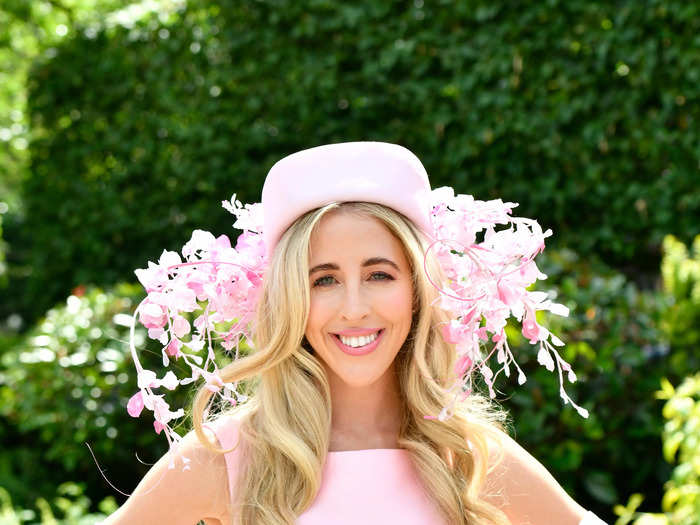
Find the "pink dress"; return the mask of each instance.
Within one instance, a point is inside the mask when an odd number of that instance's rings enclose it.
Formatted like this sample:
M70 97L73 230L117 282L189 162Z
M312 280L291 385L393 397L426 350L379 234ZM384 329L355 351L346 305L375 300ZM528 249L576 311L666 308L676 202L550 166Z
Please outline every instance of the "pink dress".
M406 525L446 525L437 508L426 494L410 459L409 452L404 449L370 449L366 450L329 452L323 470L321 487L313 503L297 520L297 525L356 525L360 522L364 525L399 523ZM211 425L222 447L231 448L238 443L237 421L233 418L228 418ZM233 498L240 452L239 448L225 455L231 498Z
M410 459L410 453L404 449L367 449L363 450L329 452L323 468L321 487L313 503L297 520L297 525L381 525L398 522L404 525L448 525L441 516L438 507L429 498ZM210 425L214 430L221 445L224 449L234 447L238 441L237 421L232 417ZM231 499L234 495L238 461L241 448L225 454ZM590 511L579 525L606 525Z

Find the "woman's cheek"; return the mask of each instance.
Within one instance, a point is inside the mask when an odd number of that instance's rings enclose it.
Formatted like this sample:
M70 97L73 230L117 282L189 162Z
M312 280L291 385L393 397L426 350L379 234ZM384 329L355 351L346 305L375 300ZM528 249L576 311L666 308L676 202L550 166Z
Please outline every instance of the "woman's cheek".
M336 307L337 299L332 293L312 293L310 300L310 318L316 319L317 324L323 324L323 318L328 318Z
M396 313L402 312L407 309L411 311L412 303L412 296L410 288L403 286L397 287L384 296L382 302L384 307L390 311Z

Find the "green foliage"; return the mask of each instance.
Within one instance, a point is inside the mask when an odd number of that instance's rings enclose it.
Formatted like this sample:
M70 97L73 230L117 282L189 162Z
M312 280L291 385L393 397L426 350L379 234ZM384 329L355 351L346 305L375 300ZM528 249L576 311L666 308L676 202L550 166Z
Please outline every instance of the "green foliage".
M637 525L696 525L700 511L700 448L700 373L686 378L677 390L665 377L661 383L662 389L656 393L658 398L667 400L663 409L663 416L667 420L663 432L663 457L670 463L677 462L670 478L664 485L665 492L662 501L662 513L639 513L635 511L644 498L642 494L636 493L630 496L627 506L617 505L614 511L619 517L615 525L626 525L631 522Z
M642 292L622 274L609 268L594 257L581 257L570 250L545 250L538 265L549 278L536 288L553 292L554 299L569 308L570 316L541 315L540 320L567 344L561 351L562 358L571 364L577 376L576 383L569 383L564 373L564 388L575 402L589 410L589 418L583 419L559 397L559 377L538 364L536 359L537 347L531 345L514 330L508 332L514 336L512 348L527 377L526 383L517 389L514 374L503 380L507 404L513 415L516 430L515 438L557 475L557 480L583 505L604 518L620 495L643 486L646 493L659 495L659 462L639 462L639 457L648 457L650 450L660 450L659 436L663 425L653 394L661 377L669 375L668 348L658 327L658 319L667 301L659 292Z
M700 235L696 237L690 255L687 246L671 235L667 235L663 242L664 256L661 267L661 271L665 289L674 299L665 313L662 322L662 328L673 345L700 347Z
M662 389L654 393L658 399L666 399L662 414L667 421L663 428L663 457L669 463L678 462L669 479L664 485L665 492L661 501L662 513L636 512L645 497L636 491L630 496L626 506L618 505L615 510L619 518L615 525L625 525L633 521L637 525L695 525L700 514L700 420L700 374L684 377L679 389L675 389L666 377L659 379ZM685 245L669 234L663 239L664 255L661 266L663 282L663 288L669 297L668 306L662 313L660 326L673 348L670 359L690 372L698 370L697 358L693 361L686 361L683 350L696 354L700 336L700 236L695 238L691 254Z
M523 386L515 390L509 402L513 410L518 439L558 475L557 479L587 507L604 516L610 506L619 501L621 495L636 492L648 493L651 505L662 499L661 486L671 473L660 454L656 461L650 460L649 451L662 449L660 437L665 425L655 394L661 381L669 379L677 384L700 368L696 342L700 337L700 304L690 299L697 279L696 264L683 245L668 236L664 242L663 281L655 290L641 291L623 275L607 267L593 256L583 258L569 250L546 250L539 259L541 270L550 277L537 289L550 289L570 310L569 317L547 316L545 324L566 343L561 356L576 370L577 383L563 383L569 395L578 403L589 409L589 419L581 419L573 409L561 407L557 377L536 363L536 351L514 331L509 331L518 342L513 347L528 378ZM507 388L515 383L511 376Z
M27 176L29 153L27 145L30 138L26 102L26 78L31 64L43 53L50 53L53 46L58 45L77 28L92 25L107 13L129 5L137 0L42 0L4 0L0 5L0 91L0 140L6 147L0 148L0 199L6 202L14 214L22 214L19 196L19 184Z
M6 243L4 242L2 233L3 233L2 225L3 219L3 208L4 203L0 201L0 290L7 285L7 270L5 260L6 247Z
M695 191L700 66L693 42L700 30L699 7L682 0L650 2L643 10L629 0L614 5L591 1L518 3L468 2L377 2L356 6L319 0L308 3L285 1L238 2L192 0L170 16L155 16L101 30L75 30L33 67L28 83L30 174L22 186L26 215L12 224L7 240L18 247L13 259L20 275L9 305L32 319L80 283L110 283L126 278L165 248L176 249L197 227L227 233L233 220L218 204L234 192L244 201L258 200L264 175L277 159L295 150L327 142L363 139L395 141L412 148L425 163L434 186L449 184L483 199L498 197L522 204L516 211L554 229L556 242L600 255L634 275L657 270L662 235L671 231L685 240L700 232L700 195Z
M31 152L28 146L30 140L29 119L27 112L27 77L32 63L43 55L50 56L57 45L71 36L77 27L91 27L107 13L128 6L138 0L3 0L0 4L0 216L7 212L6 229L6 238L17 239L12 232L20 227L25 212L21 198L21 186L30 173L29 165ZM25 247L18 242L13 247L2 243L0 238L0 290L6 285L8 280L25 278L27 270L22 264L14 266L13 261L24 260ZM17 308L17 299L10 296L6 304L1 304L7 293L3 292L4 297L0 297L0 318L11 312L22 312L22 308ZM8 271L3 269L3 251L8 253ZM42 315L44 311L36 310L32 318ZM162 7L171 0L157 0ZM45 304L44 310L58 298Z
M165 439L154 434L145 414L140 421L128 416L125 407L129 397L138 390L132 362L127 346L130 315L143 291L138 285L119 285L112 292L94 288L78 290L61 305L51 309L37 325L3 352L0 358L0 445L13 453L0 455L0 482L23 506L50 492L56 485L67 478L86 480L93 500L107 489L85 443L89 444L110 480L124 491L130 491L137 471L145 472L136 455L149 462L155 461L168 448ZM135 343L142 352L142 360L147 367L160 362L160 347L146 338L145 329L136 328ZM185 392L174 398L183 406L188 405ZM25 465L42 465L41 469L27 469Z
M100 513L90 513L90 499L83 494L83 485L70 482L59 484L56 490L57 496L50 502L43 498L38 498L35 503L38 513L32 509L14 509L9 492L0 486L0 525L18 525L26 523L46 525L93 525L104 519L118 508L116 502L112 496L103 499L98 505ZM55 511L60 512L57 518Z

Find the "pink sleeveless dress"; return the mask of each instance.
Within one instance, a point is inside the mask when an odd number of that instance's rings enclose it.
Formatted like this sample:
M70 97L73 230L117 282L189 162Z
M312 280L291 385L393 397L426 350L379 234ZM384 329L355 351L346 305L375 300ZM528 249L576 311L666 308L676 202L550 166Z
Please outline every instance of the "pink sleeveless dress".
M314 502L297 520L297 525L367 525L395 523L406 525L447 525L436 507L426 494L406 449L369 449L365 450L329 452L323 470L321 487ZM231 448L238 443L237 421L232 417L209 426L214 430L222 447ZM231 499L234 495L237 469L240 448L225 455Z
M404 449L368 449L364 450L329 452L323 470L321 487L313 503L297 520L297 525L385 525L391 523L400 523L404 525L447 525L438 508L429 498L411 461L409 452ZM237 422L232 416L209 425L215 432L222 447L226 449L235 446L239 439ZM241 447L225 455L231 498L234 497L237 468ZM578 525L607 525L589 510Z

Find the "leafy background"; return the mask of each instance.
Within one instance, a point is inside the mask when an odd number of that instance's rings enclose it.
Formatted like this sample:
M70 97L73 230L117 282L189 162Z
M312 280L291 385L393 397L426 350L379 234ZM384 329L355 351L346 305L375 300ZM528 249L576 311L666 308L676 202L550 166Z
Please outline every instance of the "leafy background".
M534 218L554 232L539 265L550 278L538 288L550 290L572 309L570 317L545 320L567 343L565 354L580 380L566 391L592 413L586 421L560 402L557 377L541 368L526 340L515 344L529 381L518 389L512 378L499 378L499 399L512 411L517 439L545 465L576 500L610 522L694 523L700 499L686 488L697 482L698 411L693 383L700 329L700 240L699 170L700 6L684 1L608 2L547 0L542 2L433 1L340 3L328 1L189 1L6 0L0 8L0 439L0 509L17 522L93 519L124 500L106 485L83 442L89 442L113 482L128 493L145 470L133 453L152 463L166 448L147 423L127 417L123 407L135 388L123 321L144 294L132 271L158 258L162 249L178 250L196 227L233 236L231 216L219 206L235 192L242 201L257 202L266 172L283 155L314 145L349 140L382 140L406 145L424 161L434 187L448 185L481 199L500 198L520 204L515 214Z

